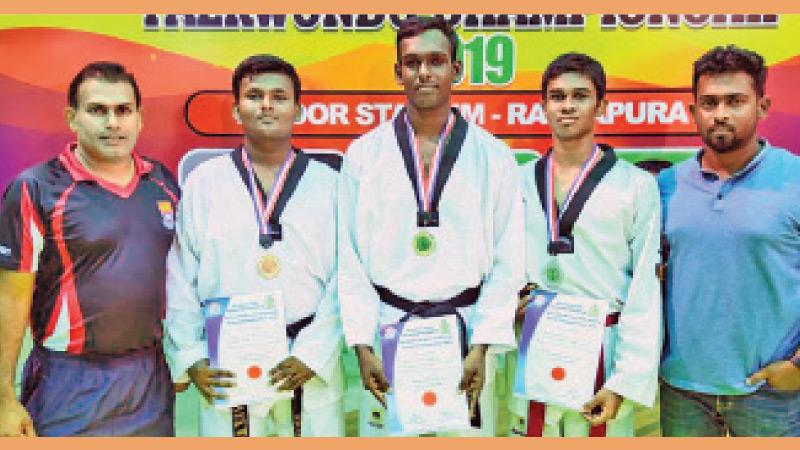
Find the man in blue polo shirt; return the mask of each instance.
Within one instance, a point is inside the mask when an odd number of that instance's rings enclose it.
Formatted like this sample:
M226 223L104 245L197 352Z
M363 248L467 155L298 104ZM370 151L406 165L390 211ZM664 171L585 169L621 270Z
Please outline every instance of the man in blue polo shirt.
M141 126L141 98L134 77L117 63L97 62L85 66L70 83L66 119L78 142L67 144L57 157L22 172L6 189L0 211L0 436L37 436L106 435L167 436L173 434L173 388L161 349L161 321L165 305L165 260L173 235L178 189L173 177L163 166L133 151ZM24 329L29 322L35 345L26 363L21 400L14 396L14 374Z
M757 137L757 122L766 117L771 101L765 94L766 69L763 58L756 53L733 46L713 48L694 63L693 78L694 103L691 108L704 145L697 155L659 175L665 232L670 247L666 309L668 343L661 366L661 423L664 436L795 436L800 435L800 282L800 158Z

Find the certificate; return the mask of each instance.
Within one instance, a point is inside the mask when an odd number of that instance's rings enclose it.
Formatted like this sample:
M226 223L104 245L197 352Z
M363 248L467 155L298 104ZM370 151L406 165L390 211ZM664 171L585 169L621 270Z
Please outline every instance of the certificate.
M207 299L204 304L204 311L208 351L211 367L229 370L235 373L236 387L223 389L229 398L222 400L215 400L215 406L221 408L243 405L251 405L269 403L286 398L291 398L293 392L280 392L270 384L268 372L289 355L282 295L280 291Z
M470 429L469 416L466 394L457 389L463 373L463 364L461 352L460 332L456 316L451 314L432 318L413 318L407 321L381 327L382 359L384 372L390 385L390 390L387 396L387 426L389 434L416 434Z
M527 308L522 329L514 388L515 395L544 403L557 405L578 411L582 410L582 405L593 397L609 302L605 300L538 290L532 293L532 299Z

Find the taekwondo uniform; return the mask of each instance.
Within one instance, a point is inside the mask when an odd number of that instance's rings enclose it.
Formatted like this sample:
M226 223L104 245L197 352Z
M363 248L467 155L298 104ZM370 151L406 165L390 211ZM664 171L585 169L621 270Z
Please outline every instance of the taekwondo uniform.
M608 322L603 340L603 386L625 398L615 418L602 427L593 427L591 435L632 436L634 431L632 401L649 408L653 404L657 387L657 375L662 339L660 287L654 268L659 261L660 223L659 196L655 179L649 174L622 160L616 160L591 193L579 214L573 228L574 252L555 255L548 252L548 229L537 183L536 163L523 165L523 195L525 206L526 273L528 281L555 292L609 300L609 317L614 317L616 324ZM578 412L550 404L525 421L526 416L536 408L526 400L514 397L511 402L513 433L532 436L586 436L590 431L589 423ZM600 146L607 157L617 159L610 147ZM548 273L555 266L557 274Z
M438 225L421 227L417 185L412 182L409 154L413 133L403 110L394 118L354 141L348 149L343 162L339 191L339 297L343 328L347 346L369 345L379 354L377 335L380 325L397 322L407 313L381 299L389 292L410 302L441 302L479 286L479 293L473 305L457 308L466 323L468 344L488 344L486 380L480 398L483 435L494 435L493 379L495 355L514 347L513 320L517 292L523 284L522 208L516 163L509 148L486 131L465 121L454 108L451 118L454 122L441 164L451 155L452 170L446 178L438 202ZM381 435L385 433L384 412L369 391L363 391L360 435ZM422 231L433 234L435 250L428 254L414 244Z
M344 436L344 425L341 406L343 379L340 357L342 337L336 302L336 173L326 165L310 159L301 151L294 150L296 157L292 170L304 160L305 168L279 219L283 236L268 249L280 262L280 270L274 278L267 279L259 274L259 262L265 251L259 241L259 225L248 186L244 181L246 153L240 148L229 155L219 156L200 165L189 174L184 187L187 195L180 204L175 241L168 258L168 272L165 350L174 380L179 380L196 361L208 357L201 302L210 298L281 290L284 296L286 324L311 320L289 343L289 352L317 374L303 385L301 436ZM292 421L289 407L290 399L271 406L249 407L250 436L292 435ZM217 409L201 400L200 434L207 436L231 436L231 409Z

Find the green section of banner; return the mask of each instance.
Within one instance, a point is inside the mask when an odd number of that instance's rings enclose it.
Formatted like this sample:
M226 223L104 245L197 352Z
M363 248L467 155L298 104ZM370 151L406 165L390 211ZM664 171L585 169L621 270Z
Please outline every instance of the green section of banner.
M620 158L632 163L644 160L656 159L666 161L675 164L689 158L697 152L697 149L687 150L667 150L659 150L656 154L651 150L617 150L617 153ZM515 157L518 164L523 165L538 158L538 154L530 152L519 151L515 153Z

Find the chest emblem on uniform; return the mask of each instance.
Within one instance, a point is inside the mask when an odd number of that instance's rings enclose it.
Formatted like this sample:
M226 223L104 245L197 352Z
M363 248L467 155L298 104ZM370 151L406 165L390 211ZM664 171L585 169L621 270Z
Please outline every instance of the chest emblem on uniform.
M170 230L173 230L175 225L175 220L173 207L171 201L158 201L157 206L162 218L162 223L164 227Z

